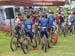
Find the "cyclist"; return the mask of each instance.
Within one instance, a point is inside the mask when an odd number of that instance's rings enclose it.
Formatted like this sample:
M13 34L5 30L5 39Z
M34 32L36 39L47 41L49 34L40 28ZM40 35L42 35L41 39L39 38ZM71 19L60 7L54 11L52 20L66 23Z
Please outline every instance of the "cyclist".
M61 25L59 25L61 33L64 29L65 23L64 24L65 20L64 22L65 18L65 17L63 13L61 13L60 16L60 23L59 24Z
M54 12L49 12L48 16L47 17L48 21L49 19L49 25L52 31L54 28L54 19L55 21L54 15L53 17Z
M42 43L42 38L44 34L45 34L45 35L47 39L49 49L51 47L50 44L50 38L48 36L48 23L49 23L47 18L46 15L42 15L42 18L39 19L39 23L40 29L39 28L40 32L41 40L41 45ZM43 49L43 46L42 47Z
M39 22L38 18L38 16L35 20L35 35L39 34L38 33L38 27L39 25L38 20Z
M69 29L69 30L72 34L71 23L71 19L72 13L70 12L68 12L68 17L67 17Z
M55 26L54 25L54 21L53 12L51 10L51 13L50 11L47 17L47 18L49 22L49 29L50 39L51 37L50 41L52 42L52 37L54 32Z
M24 24L26 35L29 35L30 38L33 46L34 48L34 43L33 32L32 31L34 23L32 22L31 18L32 17L28 15L26 21L24 21Z
M37 38L37 42L38 40L40 45L41 40L39 39L41 39L40 36L39 25L39 19L40 17L39 14L35 20L35 37Z
M22 20L21 14L18 14L17 18L16 16L15 24L15 28L17 36L17 41L18 43L21 36L21 31L22 23L21 18Z
M58 32L59 21L60 17L58 13L57 13L55 17L55 21L57 29Z
M72 34L74 34L75 28L75 12L73 12L73 15L71 17L72 29Z

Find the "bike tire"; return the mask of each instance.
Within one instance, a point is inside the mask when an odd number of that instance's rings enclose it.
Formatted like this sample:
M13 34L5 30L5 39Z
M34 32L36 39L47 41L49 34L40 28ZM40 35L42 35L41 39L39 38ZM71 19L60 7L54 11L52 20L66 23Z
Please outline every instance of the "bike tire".
M26 40L25 39L22 43L21 47L24 54L27 54L29 51L29 46L28 48L29 44L28 46L28 41Z
M34 47L37 48L38 44L36 39L34 39L35 43L34 41Z
M10 47L12 51L16 51L17 49L17 38L13 36L11 39L10 43ZM13 43L15 46L13 48Z
M53 44L55 45L57 43L58 39L57 35L55 34L57 33L54 33L53 38Z
M41 40L43 40L43 46L42 44L44 52L47 52L47 40L45 36L42 38L45 38Z
M47 52L47 49L45 44L44 47L44 52Z

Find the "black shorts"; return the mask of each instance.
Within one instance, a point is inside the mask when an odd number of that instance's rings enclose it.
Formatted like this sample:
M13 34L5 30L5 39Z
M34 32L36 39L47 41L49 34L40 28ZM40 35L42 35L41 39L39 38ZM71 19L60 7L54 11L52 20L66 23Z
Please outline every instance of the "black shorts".
M26 32L26 35L28 35L32 41L33 38L33 33L31 32Z
M47 39L48 37L48 32L46 31L41 31L40 34L41 38L45 35Z
M21 35L21 28L19 27L15 27L16 33L18 35L18 39L20 39Z

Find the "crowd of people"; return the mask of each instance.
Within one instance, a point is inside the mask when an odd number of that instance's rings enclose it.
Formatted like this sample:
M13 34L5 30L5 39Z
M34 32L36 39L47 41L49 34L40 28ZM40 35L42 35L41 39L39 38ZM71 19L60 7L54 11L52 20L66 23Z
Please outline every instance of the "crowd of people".
M34 34L38 34L36 32L40 31L39 32L40 36L40 41L42 44L42 39L43 35L45 35L47 39L49 49L50 48L52 47L50 43L50 37L49 33L52 31L54 33L60 32L64 32L65 31L66 33L66 29L68 32L69 30L71 34L74 35L75 31L75 12L71 13L69 11L67 16L64 16L66 15L62 12L60 13L56 13L55 17L53 14L55 13L51 11L49 12L46 14L47 13L43 13L41 14L36 16L34 15L27 15L26 17L27 19L23 21L21 21L22 19L21 15L19 14L17 18L16 16L15 23L15 28L16 32L18 35L17 40L19 40L21 36L20 30L22 29L20 28L23 28L27 36L28 34L30 38L32 43L34 43L34 37L33 39L34 35Z

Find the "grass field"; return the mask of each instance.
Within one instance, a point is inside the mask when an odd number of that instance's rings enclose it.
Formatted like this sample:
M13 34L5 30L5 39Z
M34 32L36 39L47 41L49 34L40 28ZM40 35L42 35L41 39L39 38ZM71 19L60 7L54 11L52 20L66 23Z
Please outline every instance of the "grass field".
M62 37L64 36L60 34L58 38L58 43L54 46L52 47L54 48L49 49L47 53L43 52L39 47L39 50L31 50L28 54L24 54L20 48L16 51L14 52L11 51L10 46L10 41L11 37L7 34L3 33L0 33L0 56L75 56L75 36L70 36L68 33L67 37Z

